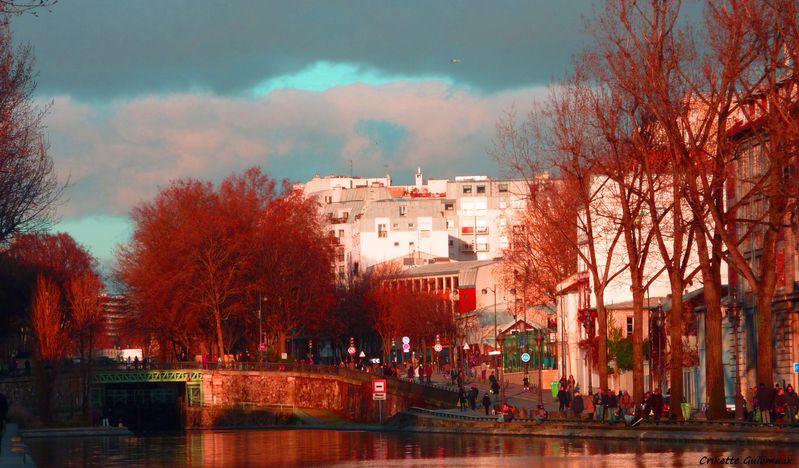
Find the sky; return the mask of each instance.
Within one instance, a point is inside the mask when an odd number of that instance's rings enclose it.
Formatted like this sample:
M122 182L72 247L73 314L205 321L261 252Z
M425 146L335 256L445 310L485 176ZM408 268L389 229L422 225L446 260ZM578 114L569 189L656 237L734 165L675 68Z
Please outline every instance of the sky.
M582 24L594 11L590 0L396 1L208 1L204 0L60 1L48 10L11 19L15 42L31 44L36 57L38 103L50 107L45 123L50 152L60 177L70 183L55 230L68 232L103 262L112 262L117 245L128 241L133 228L128 217L133 206L150 200L173 179L190 177L216 181L256 164L274 178L302 182L316 175L347 175L378 176L389 172L397 183L411 184L416 167L422 167L426 177L442 178L473 174L501 176L501 170L488 154L497 121L511 109L521 115L548 92L546 88L569 71L572 58L588 40Z

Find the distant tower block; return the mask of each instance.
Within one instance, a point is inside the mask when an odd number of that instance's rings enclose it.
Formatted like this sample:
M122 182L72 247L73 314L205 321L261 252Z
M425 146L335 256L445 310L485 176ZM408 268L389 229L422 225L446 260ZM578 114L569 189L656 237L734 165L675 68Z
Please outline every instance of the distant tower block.
M419 166L415 175L415 186L417 187L421 187L424 185L423 178L423 174L421 169Z

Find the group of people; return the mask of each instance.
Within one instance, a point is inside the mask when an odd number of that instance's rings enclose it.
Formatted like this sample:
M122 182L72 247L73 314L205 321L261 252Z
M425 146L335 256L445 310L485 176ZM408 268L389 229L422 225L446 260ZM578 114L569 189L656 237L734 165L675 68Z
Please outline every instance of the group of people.
M624 416L629 415L633 416L638 412L639 417L652 411L658 419L662 413L663 407L663 399L659 392L649 396L645 403L641 405L639 413L636 408L631 397L627 391L620 390L618 391L598 389L596 393L590 392L586 395L581 395L579 390L571 391L568 384L558 391L559 410L562 416L567 416L570 409L576 418L581 419L585 411L589 420L595 420L601 422L614 422L624 420Z
M766 425L770 425L774 422L793 424L797 423L797 409L799 409L799 397L790 384L783 389L778 383L772 388L767 387L761 382L758 387L750 389L753 412L749 413L748 419ZM746 401L743 401L743 406L746 407Z

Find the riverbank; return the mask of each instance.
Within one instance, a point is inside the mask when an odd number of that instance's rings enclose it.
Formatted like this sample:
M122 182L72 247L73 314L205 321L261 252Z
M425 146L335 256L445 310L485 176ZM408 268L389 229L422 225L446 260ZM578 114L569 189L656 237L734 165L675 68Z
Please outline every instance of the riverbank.
M384 426L393 430L426 433L459 433L533 437L605 440L623 440L668 443L684 443L688 442L709 443L728 443L752 445L799 445L799 428L777 427L715 427L645 423L633 428L622 424L580 423L555 420L540 422L529 420L518 420L510 422L497 422L496 418L480 418L460 419L457 414L452 414L414 409L396 415Z
M101 426L95 427L76 427L56 428L34 429L22 431L21 436L25 438L41 438L64 437L78 437L101 436L123 436L134 435L127 427Z

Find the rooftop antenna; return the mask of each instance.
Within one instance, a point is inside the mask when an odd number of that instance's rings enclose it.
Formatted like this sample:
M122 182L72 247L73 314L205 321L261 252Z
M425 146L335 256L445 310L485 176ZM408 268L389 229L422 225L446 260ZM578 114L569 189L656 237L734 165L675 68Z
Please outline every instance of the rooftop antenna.
M351 179L353 176L353 163L352 159L349 159L350 177Z

